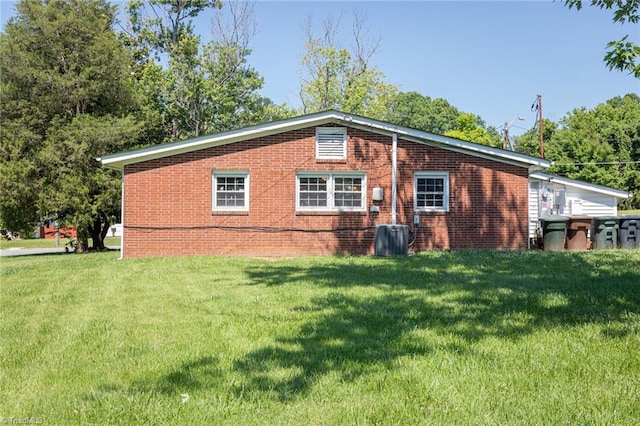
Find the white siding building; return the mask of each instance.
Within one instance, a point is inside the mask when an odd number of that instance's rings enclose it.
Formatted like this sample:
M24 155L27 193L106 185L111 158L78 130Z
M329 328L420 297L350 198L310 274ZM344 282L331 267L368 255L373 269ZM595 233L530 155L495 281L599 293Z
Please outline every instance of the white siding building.
M534 172L529 175L529 238L534 239L540 216L547 214L558 214L567 216L576 215L585 215L593 217L604 216L616 216L618 199L627 199L631 194L627 192L541 172Z

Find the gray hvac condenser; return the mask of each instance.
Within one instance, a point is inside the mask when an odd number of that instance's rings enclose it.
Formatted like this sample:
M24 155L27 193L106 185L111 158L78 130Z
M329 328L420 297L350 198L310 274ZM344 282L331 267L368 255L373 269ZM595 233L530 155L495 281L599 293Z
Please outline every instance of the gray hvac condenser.
M377 225L375 233L375 256L403 256L407 255L408 250L409 230L409 226L405 225L397 225L386 224L382 225Z

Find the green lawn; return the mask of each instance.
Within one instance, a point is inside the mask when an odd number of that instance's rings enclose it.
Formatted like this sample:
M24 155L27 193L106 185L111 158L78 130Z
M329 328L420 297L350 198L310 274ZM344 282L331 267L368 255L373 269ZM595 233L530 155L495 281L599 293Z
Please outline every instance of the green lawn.
M0 333L0 422L31 419L47 424L150 424L309 425L382 424L539 425L571 424L636 425L640 416L640 250L602 250L581 252L505 251L433 251L406 258L336 257L303 258L273 261L238 258L179 258L118 260L118 253L37 256L0 259L2 286Z

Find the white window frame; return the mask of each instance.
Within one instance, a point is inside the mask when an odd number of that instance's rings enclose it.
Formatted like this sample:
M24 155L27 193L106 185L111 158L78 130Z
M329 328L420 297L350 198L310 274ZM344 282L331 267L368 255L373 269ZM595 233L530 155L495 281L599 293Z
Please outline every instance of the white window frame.
M347 129L344 127L318 127L316 130L316 159L321 160L342 160L346 159L347 149Z
M416 172L414 175L414 210L420 212L432 212L436 211L449 212L449 172ZM443 183L443 187L442 196L443 194L442 206L418 206L418 179L442 179Z
M212 173L212 210L217 211L248 211L250 203L250 184L249 173L248 171L234 170L214 170ZM218 183L218 178L230 178L228 177L237 178L244 178L244 206L217 206L218 191L217 189Z
M332 171L304 171L296 173L296 211L366 211L366 197L367 191L366 176L366 172ZM300 178L327 178L327 187L326 192L327 206L302 206L300 202ZM348 207L341 206L336 208L335 201L335 182L337 178L361 178L361 184L360 192L361 192L360 206Z

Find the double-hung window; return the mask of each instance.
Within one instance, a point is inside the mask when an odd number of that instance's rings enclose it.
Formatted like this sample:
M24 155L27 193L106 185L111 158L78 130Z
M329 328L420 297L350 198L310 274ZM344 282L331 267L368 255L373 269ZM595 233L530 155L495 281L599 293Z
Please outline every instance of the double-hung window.
M366 174L359 172L299 172L297 176L296 205L297 210L310 211L317 211L346 210L359 211L365 209L366 181Z
M419 211L449 211L449 176L447 172L417 172L414 176L414 210Z
M213 210L247 211L249 206L249 173L246 171L213 171Z

